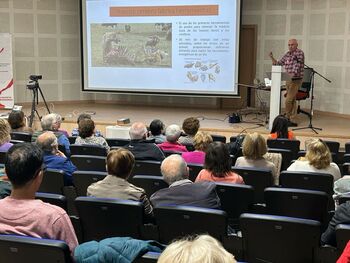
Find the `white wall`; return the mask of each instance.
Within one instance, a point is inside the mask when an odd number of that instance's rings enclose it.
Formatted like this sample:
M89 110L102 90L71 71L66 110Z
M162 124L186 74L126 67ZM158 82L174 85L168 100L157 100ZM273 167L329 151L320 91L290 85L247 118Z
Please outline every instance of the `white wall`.
M287 49L287 43L289 38L295 38L299 40L299 47L305 51L305 63L332 81L332 83L328 83L320 77L316 75L315 80L315 109L331 112L350 114L350 109L348 99L350 92L350 1L345 0L242 0L243 6L243 15L242 20L243 24L256 24L258 27L257 77L263 79L265 71L271 70L271 62L268 56L269 51L272 50L276 58L281 57ZM269 94L261 94L266 98Z

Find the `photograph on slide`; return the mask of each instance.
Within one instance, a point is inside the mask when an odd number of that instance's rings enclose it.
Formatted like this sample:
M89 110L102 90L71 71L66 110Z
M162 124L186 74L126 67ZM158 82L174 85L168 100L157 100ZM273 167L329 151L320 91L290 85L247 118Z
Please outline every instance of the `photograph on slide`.
M172 23L102 23L100 24L91 24L91 49L92 67L124 67L147 68L170 68L172 65Z

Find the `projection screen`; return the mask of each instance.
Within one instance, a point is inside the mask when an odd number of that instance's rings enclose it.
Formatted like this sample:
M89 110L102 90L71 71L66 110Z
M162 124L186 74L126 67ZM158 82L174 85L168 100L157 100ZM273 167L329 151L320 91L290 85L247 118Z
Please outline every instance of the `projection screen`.
M240 0L126 0L81 0L82 73L83 85L83 91L129 93L167 95L225 97L237 95L239 34L240 18Z

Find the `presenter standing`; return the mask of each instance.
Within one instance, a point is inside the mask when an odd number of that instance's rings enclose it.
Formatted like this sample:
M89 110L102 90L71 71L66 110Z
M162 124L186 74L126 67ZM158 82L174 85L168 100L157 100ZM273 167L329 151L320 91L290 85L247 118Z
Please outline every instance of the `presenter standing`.
M296 112L296 96L298 91L301 86L304 72L304 52L300 49L298 49L298 43L296 39L290 39L288 42L288 50L285 54L280 60L276 60L273 56L272 52L269 53L269 57L271 58L273 65L279 65L284 66L287 73L291 76L291 80L286 82L286 89L287 93L285 103L285 114L289 121L288 126L296 127L297 123L293 122Z

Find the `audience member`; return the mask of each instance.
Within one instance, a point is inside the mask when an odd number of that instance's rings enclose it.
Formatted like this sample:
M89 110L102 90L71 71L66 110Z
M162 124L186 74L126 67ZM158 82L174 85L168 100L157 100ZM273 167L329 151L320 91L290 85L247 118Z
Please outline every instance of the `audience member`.
M54 115L55 119L52 125L52 130L55 131L60 132L66 136L68 139L69 135L68 132L66 130L60 129L61 127L62 119L61 115L60 115L56 113Z
M93 196L103 198L116 198L130 200L139 201L143 203L146 214L152 214L152 207L145 193L144 189L135 186L127 181L130 175L135 164L135 159L133 155L129 150L120 148L120 149L109 151L107 158L107 169L108 175L102 180L92 184L87 189L87 196Z
M237 263L233 255L226 251L220 243L214 238L206 234L194 237L186 238L181 240L177 240L166 247L166 248L160 256L157 262L160 263Z
M24 132L33 133L33 132L32 128L26 126L25 117L23 111L11 111L11 112L8 117L8 121L11 127L11 132Z
M334 190L333 198L335 202L335 207L337 208L339 204L339 200L340 196L346 194L350 194L350 175L345 175L333 183L335 184L334 185L333 191Z
M204 164L205 157L205 153L209 145L209 144L213 142L213 140L210 134L205 132L199 131L198 131L195 136L193 142L193 146L194 144L195 151L182 153L182 156L184 160L188 163L200 164Z
M179 138L181 134L181 131L179 126L175 124L172 124L167 127L165 132L166 138L167 141L160 144L157 146L160 148L164 151L172 151L183 152L187 152L187 150L185 146L181 145L178 141Z
M339 168L336 164L332 162L332 157L330 151L328 147L322 140L318 139L312 139L306 143L306 153L305 158L300 159L295 161L287 170L290 171L299 171L312 172L327 173L333 175L334 181L338 180L341 176Z
M66 241L73 255L74 248L78 245L76 236L72 225L70 219L65 211L59 207L44 202L35 198L35 194L38 190L43 177L42 164L43 166L43 153L39 147L30 143L21 143L15 145L9 149L5 162L5 169L8 177L12 184L13 188L10 196L0 200L0 233L5 234L13 234Z
M10 133L10 126L6 120L0 118L0 151L5 152L9 150L13 145L14 144L10 143L11 138Z
M148 142L146 141L148 131L144 123L140 122L137 122L133 123L129 131L130 136L131 140L129 144L124 147L126 148L132 152L135 157L136 160L151 160L162 161L165 157L162 151L158 148L156 144Z
M75 166L62 152L58 150L58 141L56 135L51 131L47 131L40 135L37 139L37 145L43 150L44 156L44 163L47 168L54 169L63 170L65 174L64 180L64 184L68 186L73 184L73 180L72 176L73 172L77 170Z
M349 263L350 261L350 240L349 240L341 255L338 259L336 263Z
M184 144L193 144L193 141L194 137L198 130L200 126L199 120L198 119L193 117L188 117L190 118L187 118L183 121L182 128L186 136L181 136L179 139L179 143Z
M208 182L202 182L194 183L188 179L188 168L186 163L180 155L174 154L166 158L161 165L161 172L163 176L163 180L169 185L169 188L165 188L157 191L151 197L151 202L154 206L161 205L184 205L218 209L220 208L220 200L216 192L214 183Z
M77 123L79 126L79 122L83 119L92 119L91 115L89 114L83 113L79 115L77 119ZM73 129L71 135L72 136L76 137L79 136L79 128L77 127ZM93 134L97 137L101 137L102 135L100 131L96 130L95 129L95 134Z
M267 169L272 171L273 178L276 178L277 172L274 164L263 157L267 152L267 146L265 138L260 134L254 133L252 134L247 134L243 142L242 149L243 156L237 158L235 166L240 167L247 167L260 168ZM273 180L276 182L276 179Z
M196 182L203 181L208 181L223 182L232 183L245 184L241 176L235 173L231 170L232 162L227 145L221 142L212 142L208 147L205 157L204 168L199 173L196 179Z
M70 144L68 139L67 136L57 130L57 126L58 127L56 123L59 118L56 113L52 113L46 115L42 117L41 122L42 131L35 131L32 136L32 142L36 142L38 136L45 132L46 131L53 131L58 140L58 144L64 146L65 152L68 155L70 155Z
M321 237L321 241L322 245L330 245L335 247L337 246L336 239L336 233L335 229L337 225L342 224L349 224L350 222L350 202L346 202L338 206L338 207L335 211L334 215L329 223L327 228L325 232L323 233Z
M291 140L295 139L295 137L292 131L288 131L288 127L289 121L284 115L279 115L274 119L272 127L269 137L269 138L273 139L282 138Z
M82 119L79 123L79 135L76 139L74 143L80 145L84 144L91 145L97 145L103 147L109 152L110 148L105 138L101 137L97 137L94 135L95 127L94 121L92 119L84 118L86 119Z
M164 124L161 120L157 119L155 119L150 123L149 130L150 130L149 139L154 139L156 144L158 144L162 143L166 141L166 138L164 134L165 129L165 125Z

